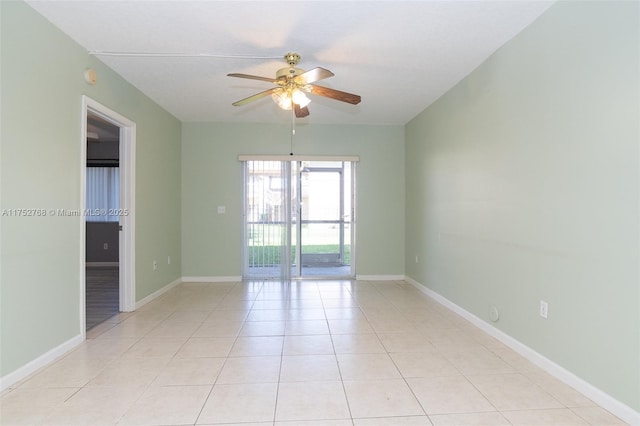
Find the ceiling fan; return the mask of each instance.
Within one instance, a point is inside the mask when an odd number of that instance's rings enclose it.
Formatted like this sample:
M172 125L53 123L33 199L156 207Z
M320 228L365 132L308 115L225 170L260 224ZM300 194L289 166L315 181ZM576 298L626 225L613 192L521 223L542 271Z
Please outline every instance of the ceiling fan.
M309 115L308 105L310 100L304 93L309 93L356 105L361 102L361 96L313 84L317 81L334 76L332 72L326 69L319 67L306 71L296 67L300 59L300 55L296 53L287 53L284 57L289 66L277 70L275 78L264 77L238 73L231 73L227 76L271 82L277 86L232 103L236 106L241 106L270 95L280 108L289 110L293 108L296 117L301 118Z

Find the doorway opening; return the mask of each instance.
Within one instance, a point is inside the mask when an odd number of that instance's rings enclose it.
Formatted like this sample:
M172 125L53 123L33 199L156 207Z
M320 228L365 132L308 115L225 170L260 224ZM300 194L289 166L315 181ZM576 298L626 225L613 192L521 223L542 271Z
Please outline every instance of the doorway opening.
M85 288L86 331L116 315L120 310L119 299L119 246L120 176L119 166L120 152L120 128L89 110L87 115L86 164L86 191L85 220L86 226L85 243Z
M81 331L84 335L86 331L119 312L126 312L135 310L135 249L134 245L135 228L134 192L135 184L135 123L86 96L83 96L82 118L81 181L81 203L84 219L81 224L81 256L80 315Z
M244 161L245 201L244 276L249 279L353 278L355 274L354 220L355 206L355 161L305 159L296 161L264 161L258 160Z

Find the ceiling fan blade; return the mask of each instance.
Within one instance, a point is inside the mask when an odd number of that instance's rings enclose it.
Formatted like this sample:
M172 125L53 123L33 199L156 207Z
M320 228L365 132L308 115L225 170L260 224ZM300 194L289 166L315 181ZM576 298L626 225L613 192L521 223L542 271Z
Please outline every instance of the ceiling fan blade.
M241 106L257 100L270 95L279 90L280 90L279 86L274 88L270 89L253 95L235 102L231 105L236 106Z
M319 67L312 69L301 74L295 77L294 80L297 84L305 85L324 79L334 76L332 72L326 69Z
M307 116L310 114L308 109L306 106L301 108L299 104L294 104L293 103L295 115L298 118L302 118Z
M321 86L311 85L311 93L317 95L321 96L326 97L355 105L361 102L361 96L333 89Z
M241 78L257 80L269 82L274 83L276 83L276 80L272 78L257 76L239 73L229 73L231 74L227 74L227 76Z

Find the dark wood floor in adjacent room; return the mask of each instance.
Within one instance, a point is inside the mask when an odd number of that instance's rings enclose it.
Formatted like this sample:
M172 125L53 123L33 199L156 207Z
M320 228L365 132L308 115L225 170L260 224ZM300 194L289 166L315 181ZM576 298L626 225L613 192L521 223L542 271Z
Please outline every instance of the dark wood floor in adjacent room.
M117 267L88 267L86 270L86 329L88 330L106 320L119 312L119 268Z

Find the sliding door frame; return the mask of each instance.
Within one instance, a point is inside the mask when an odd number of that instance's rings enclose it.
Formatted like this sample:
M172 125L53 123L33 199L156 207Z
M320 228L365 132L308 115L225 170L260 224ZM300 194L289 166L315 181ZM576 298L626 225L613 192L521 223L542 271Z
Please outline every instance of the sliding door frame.
M291 229L292 224L296 225L295 262L288 261L289 272L295 266L294 279L350 279L356 276L356 194L356 167L359 160L359 156L302 156L298 155L284 156L270 155L266 156L246 155L240 155L238 160L242 162L255 161L270 161L287 162L290 166L285 168L289 172L286 178L290 180L294 175L297 182L295 186L295 197L298 201L296 207L296 222L291 221L292 207L287 210L288 219L286 221ZM302 257L302 239L301 230L303 222L301 204L302 188L300 176L302 172L301 165L303 161L312 162L339 162L351 164L350 177L351 186L350 193L350 254L349 275L325 275L303 276ZM249 275L248 225L247 184L250 177L246 163L243 167L243 187L244 223L242 235L243 241L242 247L243 269L243 277L247 279L264 279L266 278ZM340 176L340 243L340 258L344 260L344 211L345 205L344 192L344 166L339 170ZM291 193L291 181L287 185L289 203L294 194ZM294 243L291 239L290 228L287 233L289 237L288 246L289 252ZM291 274L282 274L283 279L291 278Z

